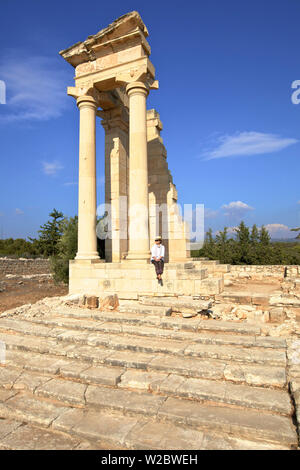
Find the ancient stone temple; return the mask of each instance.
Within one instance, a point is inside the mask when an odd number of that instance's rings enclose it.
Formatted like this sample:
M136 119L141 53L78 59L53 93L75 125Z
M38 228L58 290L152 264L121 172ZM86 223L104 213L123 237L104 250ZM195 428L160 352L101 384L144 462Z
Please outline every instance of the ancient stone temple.
M189 230L182 218L177 203L177 191L168 168L167 155L161 135L162 125L158 112L153 109L147 111L146 102L150 91L158 89L154 66L149 59L150 47L147 41L148 31L138 12L131 12L121 17L95 35L60 52L61 56L75 68L75 87L68 87L68 94L76 99L80 117L79 144L78 252L74 261L70 261L70 292L111 293L117 292L121 298L136 298L141 293L160 293L164 295L187 295L199 293L200 286L219 291L222 287L222 279L207 279L207 271L197 264L191 263L189 247ZM107 205L107 237L105 241L105 259L100 259L97 249L96 216L97 205L96 196L96 119L98 115L105 130L105 201ZM158 284L150 261L150 248L156 235L161 235L166 248L164 284Z

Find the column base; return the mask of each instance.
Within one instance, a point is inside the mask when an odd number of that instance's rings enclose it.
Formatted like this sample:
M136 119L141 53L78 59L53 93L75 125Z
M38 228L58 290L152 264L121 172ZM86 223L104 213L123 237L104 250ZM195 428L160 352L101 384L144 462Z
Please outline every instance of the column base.
M100 259L98 252L85 252L83 253L77 253L75 259L82 260L96 259Z

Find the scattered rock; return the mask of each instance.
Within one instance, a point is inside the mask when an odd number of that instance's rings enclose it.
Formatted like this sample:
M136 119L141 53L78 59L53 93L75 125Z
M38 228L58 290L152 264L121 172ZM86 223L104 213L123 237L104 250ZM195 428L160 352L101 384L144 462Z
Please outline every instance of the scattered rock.
M242 309L248 312L251 312L256 311L256 307L251 305L242 305Z
M100 310L115 310L119 306L119 302L118 295L116 294L112 295L108 295L100 299L100 304L99 306Z
M251 279L251 275L246 273L239 273L238 277L241 279Z
M273 323L282 323L286 318L286 314L283 307L276 307L278 308L274 308L270 309L269 314L269 321Z
M74 305L83 306L85 303L85 296L81 294L70 294L64 297L65 301L64 300L65 305L70 306Z
M6 290L6 286L5 282L0 282L0 292L4 292Z
M196 316L194 312L182 312L182 317L185 318L191 318L195 316Z
M263 315L263 320L266 324L267 323L270 321L270 315L269 311L265 311Z
M207 317L209 317L213 319L218 319L222 317L214 310L208 310L205 312L201 312L201 314Z
M85 307L89 308L90 309L94 309L98 308L99 304L99 298L97 296L87 295L85 297Z
M231 312L233 308L232 304L220 303L222 304L217 304L213 306L213 312L218 315L221 316L225 314L225 315L231 313Z
M239 310L237 313L237 317L242 320L247 319L247 312L242 310Z
M182 308L180 313L181 313L183 318L191 318L196 316L197 314L197 313L194 309L186 308Z

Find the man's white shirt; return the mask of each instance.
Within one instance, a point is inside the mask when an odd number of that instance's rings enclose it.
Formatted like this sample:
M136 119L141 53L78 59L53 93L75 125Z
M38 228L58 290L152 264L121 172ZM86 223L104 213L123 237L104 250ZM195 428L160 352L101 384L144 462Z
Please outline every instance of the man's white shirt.
M156 244L152 246L151 251L151 259L160 258L160 257L164 258L165 251L165 247L161 244L162 245L156 245Z

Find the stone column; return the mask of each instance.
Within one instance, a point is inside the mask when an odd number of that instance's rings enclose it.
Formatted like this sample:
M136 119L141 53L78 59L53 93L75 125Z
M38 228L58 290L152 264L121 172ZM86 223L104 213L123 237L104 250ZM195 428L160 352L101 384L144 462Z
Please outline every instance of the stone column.
M78 213L78 249L76 259L99 259L99 255L97 249L96 224L96 118L97 104L95 99L92 96L86 95L77 98L77 105L79 109L80 115L79 158L79 178Z
M144 83L140 82L134 82L127 85L126 89L129 99L129 251L126 259L131 260L148 260L150 256L149 243L149 213L148 190L147 146L146 98L149 92Z

